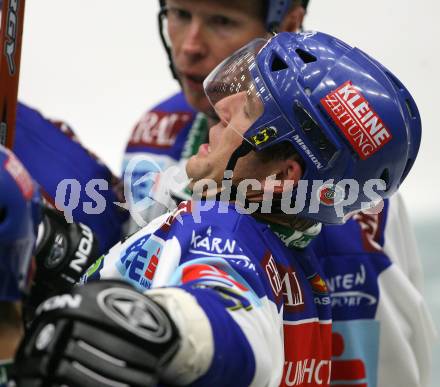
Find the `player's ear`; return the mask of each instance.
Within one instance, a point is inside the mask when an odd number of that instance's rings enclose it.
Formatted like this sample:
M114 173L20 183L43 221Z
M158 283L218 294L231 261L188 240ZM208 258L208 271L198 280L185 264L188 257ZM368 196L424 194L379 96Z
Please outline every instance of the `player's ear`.
M269 171L268 175L275 176L277 180L290 180L299 181L302 177L303 173L303 169L300 163L293 157L288 158L283 160L272 161L272 166L266 171Z
M265 190L269 189L275 194L281 195L285 190L289 190L296 186L301 178L303 174L303 170L301 164L297 161L292 158L289 158L285 160L281 160L277 162L277 166L272 171L271 176L275 176L275 180L277 184L268 184L267 178L263 181L259 181L263 186Z
M303 173L303 169L300 163L296 160L292 158L288 158L282 161L282 167L277 177L281 180L292 180L298 182L302 177Z
M294 4L291 8L280 23L279 30L281 32L287 31L288 32L296 32L300 30L305 14L305 10L302 5Z

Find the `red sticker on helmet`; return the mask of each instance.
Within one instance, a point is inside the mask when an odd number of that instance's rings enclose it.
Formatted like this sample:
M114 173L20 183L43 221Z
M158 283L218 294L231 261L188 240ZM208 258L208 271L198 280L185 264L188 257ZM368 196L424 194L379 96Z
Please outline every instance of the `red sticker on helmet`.
M325 97L321 99L321 103L327 112L336 124L342 131L360 157L364 160L368 158L384 146L392 137L391 133L386 127L378 115L370 106L368 102L364 97L353 85L351 81L347 81L338 88L330 93Z

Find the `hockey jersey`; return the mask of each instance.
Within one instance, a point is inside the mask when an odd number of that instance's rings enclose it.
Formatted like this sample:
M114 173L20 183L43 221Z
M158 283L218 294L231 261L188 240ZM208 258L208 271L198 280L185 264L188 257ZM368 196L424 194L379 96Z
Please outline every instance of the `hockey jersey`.
M327 277L327 282L332 301L333 335L332 383L340 385L378 387L409 386L429 386L432 347L436 334L429 312L419 290L422 284L422 276L415 243L404 207L399 196L393 196L390 201L386 201L383 211L379 214L358 213L343 226L323 226L320 236L312 241L311 245L319 260Z
M385 203L384 209L380 215L359 214L342 226L325 226L313 245L327 275L333 310L334 369L332 376L335 384L375 387L396 387L400 386L419 387L428 386L431 367L432 346L436 332L422 295L423 279L421 261L416 247L415 238L401 196L397 194ZM166 190L167 180L161 178L160 172L174 166L178 168L183 181L185 177L184 166L186 161L206 139L208 128L205 115L196 112L188 105L182 93L178 93L143 115L135 127L126 150L123 169L131 178L134 203L141 203L141 217L146 223L174 205L168 191L173 192L173 188ZM402 370L397 376L395 369Z
M121 239L122 225L127 218L127 214L114 204L115 201L123 201L118 192L119 179L115 178L107 167L96 157L85 149L76 139L71 129L65 123L46 120L39 112L22 104L18 104L15 137L13 151L42 189L44 197L54 206L59 184L63 179L74 179L79 189L77 198L73 193L63 203L78 200L72 214L73 220L84 223L90 227L98 237L99 245L102 254ZM97 199L104 203L104 211L94 211L98 206Z
M210 347L205 349L201 357L210 359L205 372L191 386L328 386L330 381L331 363L331 322L330 299L320 267L310 250L296 251L287 248L267 226L248 215L238 213L234 206L216 202L209 206L198 202L182 202L174 212L160 217L122 243L112 248L108 254L89 269L82 282L105 278L123 279L131 283L140 290L162 287L174 287L182 289L193 297L209 321L213 337ZM198 340L186 357L194 356L199 347L207 346L206 341ZM193 324L191 318L185 326ZM182 338L188 334L183 330ZM173 314L174 307L168 310Z

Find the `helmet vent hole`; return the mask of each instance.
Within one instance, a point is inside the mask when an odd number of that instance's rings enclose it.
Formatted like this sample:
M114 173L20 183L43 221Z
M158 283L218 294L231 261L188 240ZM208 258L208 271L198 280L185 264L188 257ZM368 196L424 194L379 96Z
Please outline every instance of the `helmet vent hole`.
M380 176L380 179L384 181L385 185L386 186L385 191L389 191L387 190L391 187L389 187L390 177L388 168L387 168L383 170Z
M308 63L314 62L318 59L316 57L309 53L299 48L298 48L295 50L296 52L303 62L307 64Z
M284 70L288 68L288 65L277 55L275 55L272 61L271 67L271 71L274 72Z
M336 148L326 134L307 111L297 102L294 104L293 111L294 115L303 133L302 137L307 139L309 146L313 147L313 152L320 160L326 164L330 161L335 154L337 150Z

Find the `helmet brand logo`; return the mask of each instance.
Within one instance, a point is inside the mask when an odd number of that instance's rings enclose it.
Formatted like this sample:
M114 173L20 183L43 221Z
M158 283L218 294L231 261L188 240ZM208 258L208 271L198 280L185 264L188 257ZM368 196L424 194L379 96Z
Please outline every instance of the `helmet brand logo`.
M259 145L266 142L272 138L275 138L277 132L276 128L272 126L273 127L267 127L261 130L255 135L251 137L252 142L256 145Z
M386 127L378 115L370 106L368 102L364 97L353 85L351 81L347 81L338 88L330 93L325 97L321 99L321 103L327 112L357 152L361 159L367 159L385 145L392 137L390 132Z

